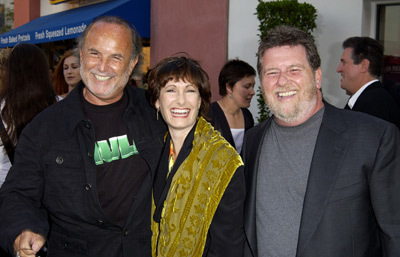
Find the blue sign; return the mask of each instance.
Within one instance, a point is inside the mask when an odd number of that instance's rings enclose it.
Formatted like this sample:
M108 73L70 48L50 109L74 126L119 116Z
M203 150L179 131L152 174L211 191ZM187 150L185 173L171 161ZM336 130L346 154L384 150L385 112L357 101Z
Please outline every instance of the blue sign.
M70 10L40 17L11 31L0 35L0 48L8 47L12 47L20 42L32 43L35 44L77 38L84 30L96 17L106 15L113 15L121 17L127 20L133 24L142 38L150 38L150 0L116 0L114 1L109 1Z

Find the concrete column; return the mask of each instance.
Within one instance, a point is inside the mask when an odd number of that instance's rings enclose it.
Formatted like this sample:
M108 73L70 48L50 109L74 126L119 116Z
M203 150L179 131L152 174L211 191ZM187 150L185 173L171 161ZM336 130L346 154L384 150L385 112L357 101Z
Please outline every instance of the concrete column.
M182 0L151 0L151 37L150 68L154 67L156 63L166 57L182 52L186 52L190 57L199 61L204 70L209 74L212 94L212 100L214 101L220 98L218 91L218 76L220 70L227 59L228 8L228 0L196 0L192 1Z
M39 17L40 17L40 0L16 0L18 1L14 1L14 28L16 28L26 23Z

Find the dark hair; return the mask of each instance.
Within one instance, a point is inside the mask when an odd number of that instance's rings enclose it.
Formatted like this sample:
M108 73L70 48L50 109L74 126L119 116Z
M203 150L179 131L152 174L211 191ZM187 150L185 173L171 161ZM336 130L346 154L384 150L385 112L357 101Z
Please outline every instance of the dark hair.
M254 68L248 64L248 63L238 59L232 59L227 62L220 71L218 80L219 84L219 94L224 97L227 93L226 86L227 85L231 88L233 88L236 83L245 77L251 76L255 76L256 72Z
M11 51L11 49L9 48L4 48L0 49L0 89L1 87L1 79L3 76L5 68L6 63L9 55Z
M135 74L141 74L140 68L144 61L142 50L142 41L134 26L126 20L120 17L116 16L100 16L95 19L88 25L81 35L77 40L78 46L81 51L83 51L86 38L88 33L95 23L102 22L112 24L117 24L123 26L127 28L131 31L132 47L132 54L130 60L131 62L138 56L138 61L132 73Z
M377 78L381 75L383 67L384 61L384 47L378 41L368 37L350 37L344 41L342 45L343 49L348 48L352 48L353 50L351 56L355 64L361 64L362 60L366 59L370 61L368 72L373 76Z
M206 118L209 110L211 97L209 79L208 75L201 67L198 62L190 58L182 56L177 57L168 57L159 62L150 72L148 80L148 89L147 91L150 102L154 107L156 102L159 98L161 89L170 81L181 80L192 83L198 88L201 99L201 104L199 112L199 115Z
M1 115L3 120L7 126L5 133L7 133L12 143L16 143L24 127L40 112L50 105L56 102L57 100L49 75L49 67L47 59L42 50L33 44L23 43L16 45L12 50L8 58L5 66L4 75L2 79L2 88L0 92L0 101L4 106L1 111Z
M295 27L285 26L278 26L273 29L269 30L259 45L257 67L260 78L264 75L262 71L263 67L262 59L265 52L266 51L271 48L283 46L296 46L300 45L304 47L306 51L306 56L309 63L311 67L314 72L321 66L321 62L320 57L318 53L317 48L312 38L305 32Z
M11 51L11 49L9 48L3 48L1 49L0 50L0 69L2 70L4 67L9 55Z
M59 62L57 65L52 77L52 81L54 85L55 91L57 95L61 95L67 93L68 93L68 89L69 87L67 83L66 82L64 75L64 67L63 69L64 61L65 59L71 56L77 57L79 61L79 50L75 48L75 49L68 50L64 53Z

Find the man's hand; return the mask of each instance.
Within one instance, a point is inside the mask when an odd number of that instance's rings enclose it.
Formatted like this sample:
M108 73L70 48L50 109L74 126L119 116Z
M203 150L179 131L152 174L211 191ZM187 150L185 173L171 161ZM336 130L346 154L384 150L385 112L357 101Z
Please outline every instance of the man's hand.
M25 230L15 239L14 244L14 249L15 253L19 252L19 256L24 257L35 257L36 253L41 249L45 242L45 238L41 235L33 232L29 230Z

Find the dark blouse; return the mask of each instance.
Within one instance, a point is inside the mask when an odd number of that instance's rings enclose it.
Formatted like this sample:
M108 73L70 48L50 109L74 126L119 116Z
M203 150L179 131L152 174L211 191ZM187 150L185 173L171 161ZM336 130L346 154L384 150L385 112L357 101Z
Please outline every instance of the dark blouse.
M208 114L210 118L210 122L216 130L218 130L222 135L232 146L236 148L230 128L227 120L223 111L217 102L212 102L210 110ZM243 114L245 126L245 132L254 126L254 120L252 115L250 111L246 108L241 108Z

